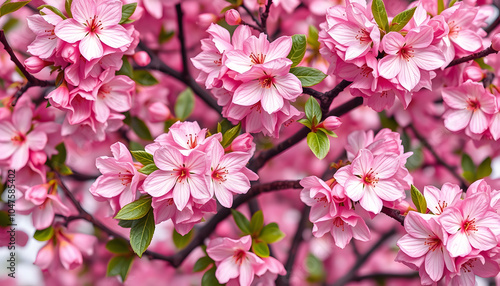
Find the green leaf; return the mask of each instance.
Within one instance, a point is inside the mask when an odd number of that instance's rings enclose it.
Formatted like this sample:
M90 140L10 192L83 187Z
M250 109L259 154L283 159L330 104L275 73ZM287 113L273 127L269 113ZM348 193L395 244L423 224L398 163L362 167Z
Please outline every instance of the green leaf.
M302 87L310 87L320 83L327 75L317 69L309 67L295 67L290 69L290 73L294 74L297 78L301 81Z
M484 62L484 58L478 58L473 60L478 64L481 69L483 69L488 70L493 72L495 71L492 66L489 65Z
M465 153L463 153L461 161L462 168L464 171L468 171L474 173L474 175L476 171L476 167L473 161L469 155Z
M131 228L134 221L132 220L120 220L118 223L118 225L124 228Z
M124 206L118 213L114 218L116 219L127 220L136 220L142 218L147 215L151 208L152 197L144 197L139 199Z
M161 31L160 29L159 39L159 43L162 44L167 42L172 39L175 35L175 31L171 30L166 31L162 25Z
M403 29L406 25L412 18L414 14L417 7L412 8L404 11L396 15L391 22L390 31L394 31L398 32Z
M328 153L330 148L330 144L329 140L327 136L324 132L320 131L316 131L318 132L310 132L307 136L307 143L311 150L315 155L320 160L324 158Z
M372 5L372 13L374 18L380 29L385 30L383 31L388 31L388 18L385 6L383 0L373 0Z
M46 241L52 238L54 234L54 230L52 226L42 230L36 230L33 237L37 240L40 241Z
M458 0L454 0L450 1L449 5L448 6L448 7L452 7L457 1Z
M193 230L190 231L185 235L184 236L180 234L174 229L173 232L173 236L172 236L174 244L178 249L182 249L184 248L188 245L192 238L193 232Z
M65 164L58 164L55 168L55 170L59 172L61 175L65 176L72 175L73 173L71 169Z
M178 119L184 120L189 117L192 112L194 108L195 97L191 89L187 88L182 92L178 96L174 107L175 115Z
M263 241L267 243L273 243L279 241L285 237L285 235L279 228L279 226L275 223L271 223L266 225L265 225L262 230L258 239Z
M133 223L130 232L130 243L134 252L140 257L142 257L142 255L147 249L151 242L155 229L155 225L153 211L151 208L146 215L140 219L133 221Z
M306 36L302 34L297 34L292 36L292 47L287 57L288 59L292 60L292 64L291 67L294 67L298 65L302 60L305 54L307 46L306 43Z
M2 227L6 227L10 225L12 223L8 214L6 211L0 211L0 226ZM0 196L4 190L5 185L1 185L0 188Z
M133 80L140 84L140 85L147 86L151 86L155 85L159 83L158 81L149 71L145 70L134 70L133 73Z
M321 108L318 102L314 97L310 96L305 105L305 112L306 116L309 121L314 126L318 124L321 120L322 119L322 115Z
M65 9L67 14L69 18L73 18L72 17L71 7L73 0L66 0L65 3Z
M111 240L106 243L106 249L112 253L119 254L126 254L130 253L129 243L128 242L124 240L119 238L116 238Z
M48 9L54 13L62 18L63 20L68 18L60 11L60 10L55 7L48 5L42 5L37 8L41 13L43 13L39 10L43 10L41 9L46 8Z
M56 162L62 164L64 164L66 160L67 152L64 143L61 143L56 146L56 151L57 149L58 153L52 156L51 159L52 162Z
M144 165L154 164L153 155L145 151L131 151L132 154L135 159L139 162Z
M131 152L136 151L144 151L144 146L141 144L135 141L130 141L129 144L129 150L131 150Z
M223 284L220 284L215 275L216 269L216 267L213 267L206 271L202 278L201 285L204 286L220 286Z
M411 197L413 202L416 207L418 212L425 214L427 210L427 205L426 200L422 193L413 185L411 185Z
M138 172L142 173L146 175L148 175L152 173L157 170L158 170L158 167L153 163L154 164L149 164L145 166L138 170Z
M123 283L125 281L130 270L133 262L134 258L133 256L114 256L109 262L107 268L107 272L106 274L108 277L113 276L119 275L121 278Z
M438 16L444 9L444 0L437 0Z
M260 211L255 212L252 217L250 221L249 228L252 235L258 236L263 227L264 223L263 214L262 210L258 210Z
M312 125L310 121L308 120L310 119L304 118L297 121L297 122L302 124L309 128L310 130L312 127Z
M487 177L492 173L492 169L491 164L492 161L490 157L487 158L481 162L477 169L477 173L476 180L478 180Z
M125 75L131 78L133 78L134 74L134 71L132 66L128 60L128 58L127 56L123 56L122 59L122 63L123 61L121 68L116 73L116 75Z
M166 120L164 124L164 132L167 133L169 132L170 127L178 121L180 120L173 118L170 119Z
M203 256L197 260L193 267L193 272L199 272L204 270L214 262L211 258L207 256Z
M323 262L320 260L315 256L309 253L305 261L305 267L310 276L307 277L307 281L312 283L324 281L326 274Z
M120 24L122 24L126 22L129 18L135 11L137 6L137 3L133 2L135 3L126 4L122 6L122 17L119 23Z
M224 148L230 145L235 138L240 134L241 128L241 122L235 126L228 130L224 133L223 138L221 143Z
M307 42L311 47L315 49L319 49L320 45L319 41L318 40L318 30L315 26L311 25L309 25L308 33Z
M318 128L317 130L323 131L323 132L329 136L336 138L338 137L334 131L328 130L324 128Z
M269 248L267 243L263 242L255 242L255 240L253 240L252 245L252 250L254 253L260 257L269 257L270 253Z
M462 175L467 181L472 182L476 181L476 174L474 172L468 171L464 171L462 174Z
M23 7L31 1L12 2L10 3L6 1L7 2L4 2L0 8L0 16L4 16L5 15L16 11Z
M250 234L250 223L246 217L240 212L236 210L232 209L231 208L232 215L235 222L239 229L245 234Z
M153 139L148 127L147 126L142 120L137 117L132 117L131 120L131 124L130 122L131 127L138 137L145 140L152 141Z

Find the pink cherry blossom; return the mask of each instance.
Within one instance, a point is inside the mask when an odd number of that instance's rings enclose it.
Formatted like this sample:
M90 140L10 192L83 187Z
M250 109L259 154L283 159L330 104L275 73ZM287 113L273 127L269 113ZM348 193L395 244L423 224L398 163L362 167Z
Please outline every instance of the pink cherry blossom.
M56 25L63 20L47 8L43 8L42 11L46 15L33 15L27 18L29 28L37 35L36 39L28 46L28 52L43 59L47 59L53 55L56 49L58 43L58 39L55 34L55 25Z
M79 0L73 0L71 7L73 18L67 19L56 25L55 34L63 40L69 43L74 43L79 42L79 49L81 54L89 61L93 59L102 58L104 51L102 43L112 48L121 48L130 45L132 40L125 28L119 25L122 15L121 11L122 5L122 1L110 1L98 2L94 0L89 1Z
M192 151L188 156L184 156L180 151L170 146L164 146L155 151L154 156L154 160L156 165L159 169L150 174L146 179L144 183L144 191L154 197L160 197L171 191L173 192L173 200L178 210L182 211L186 206L190 198L193 198L205 202L209 200L213 195L213 191L208 187L208 183L205 174L207 170L207 162L204 153L197 150Z
M382 43L383 48L387 55L379 61L378 69L381 76L387 79L392 79L397 77L398 81L406 90L411 91L416 87L421 77L421 70L430 71L441 67L444 62L444 56L436 47L431 45L433 37L433 29L428 26L421 26L411 30L404 36L396 32L391 32L384 36Z
M118 112L124 112L130 110L131 106L131 93L135 87L135 82L128 77L120 75L116 76L112 73L108 73L105 79L94 89L95 102L93 106L93 110L96 115L96 119L100 122L105 122L109 117L111 110Z
M497 112L496 100L494 96L485 90L482 84L469 80L458 87L451 87L443 89L442 93L444 102L451 108L445 115L445 127L452 131L459 131L465 129L475 134L480 134L487 130L489 123L489 115Z
M226 283L231 279L239 277L240 286L250 286L254 278L256 272L265 262L255 254L249 251L252 243L252 239L250 235L242 237L238 240L234 240L229 238L217 238L210 241L207 247L207 255L217 263L216 277L219 283Z
M304 188L300 194L300 199L307 205L311 207L311 209L309 217L310 221L314 223L323 217L328 215L331 216L335 216L338 212L339 204L346 201L344 190L333 178L326 182L314 176L310 176L301 180L300 183Z
M435 215L440 215L448 207L455 205L460 199L462 191L458 185L453 184L449 183L445 183L440 190L433 186L424 186L424 196L426 200L427 204L427 208Z

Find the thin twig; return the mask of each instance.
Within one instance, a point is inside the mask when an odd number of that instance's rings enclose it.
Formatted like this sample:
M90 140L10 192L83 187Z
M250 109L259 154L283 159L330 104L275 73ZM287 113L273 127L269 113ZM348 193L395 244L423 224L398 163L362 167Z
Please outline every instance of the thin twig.
M399 210L393 209L383 206L381 212L394 219L397 221L402 225L404 225L405 216L401 215Z
M271 4L272 6L273 1L271 0L267 0L267 3L264 9L261 6L259 9L261 21L261 26L263 34L264 32L267 36L268 33L267 28L267 20L269 15Z
M240 6L241 7L246 11L246 12L259 27L258 30L261 31L261 27L260 29L261 24L257 18L255 16L243 2Z
M447 66L445 67L447 68L472 60L484 57L493 53L498 53L498 51L496 51L490 46L484 50L458 59L456 59L450 62L451 63Z
M188 58L185 41L185 37L183 21L183 13L181 5L181 3L179 3L175 5L176 13L177 17L178 31L177 35L180 43L181 55L183 68L182 73L184 79L188 79L189 75L190 75L189 70Z
M360 276L356 276L351 279L351 281L356 281L371 280L375 280L396 279L406 279L411 280L419 277L419 273L417 272L411 272L409 273L376 273Z

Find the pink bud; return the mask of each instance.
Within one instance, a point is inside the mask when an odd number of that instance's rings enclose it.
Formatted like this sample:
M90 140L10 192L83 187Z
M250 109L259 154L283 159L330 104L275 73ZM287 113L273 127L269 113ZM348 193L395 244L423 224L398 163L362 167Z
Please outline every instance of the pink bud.
M134 61L140 66L142 67L146 66L151 62L151 58L149 56L147 52L143 51L138 51L140 52L135 53L133 57Z
M401 214L405 214L411 210L414 210L411 205L407 201L403 200L401 200L398 204L397 201L394 208L400 211Z
M36 73L40 72L43 68L52 64L52 63L45 61L35 56L32 56L25 60L24 64L26 68L26 70L30 73Z
M39 151L35 151L31 150L30 153L29 159L35 166L39 166L45 164L47 157L46 153L43 150Z
M160 102L156 102L148 106L149 116L149 120L154 123L157 122L163 122L167 120L170 117L171 113L167 106L164 104Z
M236 137L231 144L231 145L226 148L226 151L234 151L247 152L253 148L254 148L255 144L253 142L253 136L248 133L244 133Z
M72 244L65 240L66 239L62 239L60 240L59 251L59 255L61 262L65 269L70 270L74 269L82 264L82 260L83 260L81 252Z
M50 104L54 106L55 107L65 107L68 105L69 99L69 90L66 83L64 81L59 87L49 93L45 98L49 99Z
M331 116L327 118L319 125L317 126L320 127L324 128L327 130L332 131L340 127L342 123L342 122L339 117L333 116ZM320 126L321 125L323 126Z
M54 257L54 251L53 240L49 240L47 244L39 250L38 254L37 255L34 264L41 268L43 270L48 269L52 262Z
M491 47L496 51L500 51L500 33L498 33L494 35L492 39L492 43Z
M225 15L225 19L228 24L231 25L238 25L242 22L241 17L238 11L234 9L229 9L231 10L226 11Z
M25 199L38 206L44 203L47 198L47 194L49 185L47 184L40 184L42 185L37 185L29 188L26 192L25 195Z
M484 77L484 74L480 68L476 66L469 66L464 69L464 81L467 81L465 80L470 79L477 82L481 81Z

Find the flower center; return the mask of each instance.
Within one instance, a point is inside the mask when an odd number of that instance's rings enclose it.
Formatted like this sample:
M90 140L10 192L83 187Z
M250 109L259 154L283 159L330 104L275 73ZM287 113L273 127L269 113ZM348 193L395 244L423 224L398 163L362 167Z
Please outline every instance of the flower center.
M274 83L274 77L269 75L265 75L259 79L260 84L262 88L271 88L271 87Z
M245 251L244 251L240 249L238 250L237 250L233 256L233 257L235 260L236 264L241 265L243 263L243 259L245 259L246 255Z
M431 238L426 238L424 245L426 245L429 247L429 251L434 251L442 247L442 243L440 239L437 237L429 237Z
M344 222L340 217L336 217L333 221L333 225L338 228L342 228L342 231L344 231Z
M406 44L405 43L399 52L398 52L402 58L409 62L410 58L414 57L413 55L414 51L411 46L406 46Z
M211 174L212 179L219 182L219 184L226 181L226 175L228 175L228 171L225 167L219 168L219 165L216 170L213 170L212 175Z
M480 107L481 106L479 101L475 98L468 98L466 102L467 102L468 105L467 108L469 110L475 111L479 109Z
M363 29L359 29L355 37L355 39L359 40L360 42L360 44L369 43L372 41L369 34L367 30Z
M437 208L439 212L440 213L436 213L436 215L438 215L442 213L447 206L447 202L439 200L438 199L438 204Z
M449 37L453 39L457 39L458 36L461 29L461 27L455 24L455 21L450 21L452 22L448 23L449 27Z
M360 71L360 75L366 78L372 73L373 69L369 67L365 64L363 66L358 69L362 70Z
M126 173L119 172L118 175L118 179L121 180L121 184L124 186L128 186L131 182L132 180L133 174L132 174L128 171L124 172Z
M364 175L363 180L364 184L366 185L370 185L375 186L376 182L377 184L379 180L376 176L377 174L373 172L372 168L371 167L368 173Z
M22 145L26 140L26 136L23 134L19 132L17 132L12 138L11 136L11 141L12 141L14 145Z
M197 143L197 134L187 134L185 135L188 139L186 143L190 149L194 149L198 144Z
M102 21L99 20L97 15L94 15L92 18L88 19L87 19L85 23L82 24L87 27L88 27L88 31L92 33L95 33L99 31L99 30L103 30L103 28Z
M188 169L183 165L181 168L172 170L176 172L175 176L176 175L178 177L177 180L179 183L182 183L182 181L188 178L190 173Z
M266 57L267 56L261 53L255 54L252 52L249 57L250 57L252 64L263 64L265 60Z
M468 216L467 218L462 224L462 231L469 235L469 232L476 231L478 230L477 226L475 224L475 218L471 219L470 220Z

